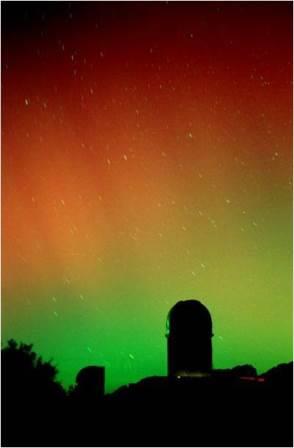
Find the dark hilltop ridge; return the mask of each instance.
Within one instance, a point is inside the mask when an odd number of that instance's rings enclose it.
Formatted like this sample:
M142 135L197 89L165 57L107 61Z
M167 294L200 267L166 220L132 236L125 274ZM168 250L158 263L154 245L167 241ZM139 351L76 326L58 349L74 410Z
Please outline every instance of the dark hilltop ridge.
M237 366L231 369L220 370L213 369L212 354L212 320L209 312L203 304L195 300L179 301L169 312L167 322L168 376L145 378L137 383L124 386L110 394L104 394L105 369L100 366L87 366L78 373L75 385L66 392L56 380L57 369L49 362L45 362L33 352L32 345L19 344L11 340L2 350L2 429L1 446L293 446L293 363L281 364L258 376L256 370L252 365Z

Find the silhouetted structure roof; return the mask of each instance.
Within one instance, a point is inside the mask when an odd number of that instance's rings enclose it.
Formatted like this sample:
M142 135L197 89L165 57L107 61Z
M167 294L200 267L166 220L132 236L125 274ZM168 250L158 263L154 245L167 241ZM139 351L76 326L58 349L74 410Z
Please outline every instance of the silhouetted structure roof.
M190 300L180 301L173 306L168 314L166 327L167 332L167 336L187 334L193 332L193 334L205 334L208 336L213 336L212 331L212 321L211 316L208 310L200 301L191 299Z
M105 368L101 366L88 366L81 369L78 373L76 379L77 386L76 388L76 392L81 394L87 397L91 397L90 396L94 397L98 395L102 396L104 394L105 374Z

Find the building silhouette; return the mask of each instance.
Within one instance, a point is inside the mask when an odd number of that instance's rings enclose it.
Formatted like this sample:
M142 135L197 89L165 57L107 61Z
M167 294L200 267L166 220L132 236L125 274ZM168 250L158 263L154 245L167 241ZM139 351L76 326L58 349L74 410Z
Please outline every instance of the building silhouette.
M212 335L212 321L211 316L207 308L199 300L187 300L177 302L171 309L167 317L167 335L168 369L168 376L176 375L199 374L208 372L212 370L212 345L211 341Z
M95 399L100 398L104 396L105 380L105 368L100 366L88 366L81 369L78 373L76 377L76 392L80 395L87 399Z

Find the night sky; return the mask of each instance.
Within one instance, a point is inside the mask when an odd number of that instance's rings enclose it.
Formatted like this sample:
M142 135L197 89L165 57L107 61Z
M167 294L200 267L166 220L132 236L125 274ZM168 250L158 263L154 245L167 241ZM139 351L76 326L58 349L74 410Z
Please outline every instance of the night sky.
M34 344L35 350L46 359L52 358L60 371L59 379L67 386L72 383L78 370L91 363L106 366L107 391L149 375L166 375L165 321L168 311L178 299L198 298L211 310L214 324L214 367L221 368L252 362L260 373L280 362L288 362L292 356L292 2L144 2L10 3L2 4L2 337Z

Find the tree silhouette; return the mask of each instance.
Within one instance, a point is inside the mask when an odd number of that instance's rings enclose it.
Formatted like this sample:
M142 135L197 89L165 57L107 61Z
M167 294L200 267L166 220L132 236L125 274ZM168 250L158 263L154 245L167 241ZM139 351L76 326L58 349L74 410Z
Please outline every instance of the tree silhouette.
M60 384L56 380L56 376L58 371L51 361L45 361L33 351L33 344L18 343L14 340L9 340L6 346L1 350L2 372L2 405L3 407L2 420L4 431L2 442L12 445L18 445L19 439L24 443L36 445L40 439L40 436L46 434L47 439L54 440L54 433L49 430L49 426L57 428L58 420L65 398L65 392Z
M33 346L32 344L26 344L22 343L18 344L15 340L12 339L8 341L7 346L2 349L3 374L12 374L15 367L20 368L24 375L23 379L28 380L34 377L42 379L42 381L54 381L58 372L56 367L51 364L51 361L45 362L32 350Z

